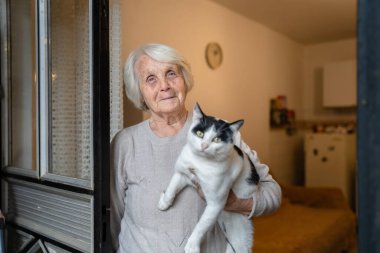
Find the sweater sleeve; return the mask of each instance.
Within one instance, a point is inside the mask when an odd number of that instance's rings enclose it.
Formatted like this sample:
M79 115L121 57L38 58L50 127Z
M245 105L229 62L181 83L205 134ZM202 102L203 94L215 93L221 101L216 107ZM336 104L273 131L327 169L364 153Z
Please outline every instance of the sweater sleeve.
M254 216L258 216L276 211L279 207L281 203L282 195L281 189L279 185L272 177L269 173L269 167L265 164L261 163L259 159L256 151L250 149L250 148L242 139L239 132L235 137L234 144L236 145L247 155L254 165L260 178L257 191L256 190L252 197L253 199L253 206L249 218Z
M125 193L127 189L126 176L125 168L124 167L127 154L125 152L126 149L123 146L122 136L120 133L116 135L111 143L110 176L110 201L111 215L110 219L111 235L113 252L117 250L119 245L118 238L120 232L121 226L121 220L123 216L125 207L124 198L125 200Z

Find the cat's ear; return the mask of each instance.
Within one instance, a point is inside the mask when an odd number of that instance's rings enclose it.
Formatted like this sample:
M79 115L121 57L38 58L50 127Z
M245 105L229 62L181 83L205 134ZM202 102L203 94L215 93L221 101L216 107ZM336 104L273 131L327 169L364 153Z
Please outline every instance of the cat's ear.
M204 117L205 116L198 103L196 102L193 113L193 117L196 119L199 119Z
M244 123L244 120L240 120L230 123L230 127L234 132L239 130Z

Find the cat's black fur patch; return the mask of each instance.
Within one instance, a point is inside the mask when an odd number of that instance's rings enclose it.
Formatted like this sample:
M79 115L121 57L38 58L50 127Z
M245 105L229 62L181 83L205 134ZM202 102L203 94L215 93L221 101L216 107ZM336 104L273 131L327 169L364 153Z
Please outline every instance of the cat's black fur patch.
M251 168L251 173L250 177L246 179L249 184L255 184L257 185L260 179L260 178L254 165L251 160L250 160L248 156L247 159L249 160ZM244 154L243 152L238 146L234 145L235 152L236 151L239 155L240 157L244 159Z
M257 185L260 179L260 176L259 176L255 167L251 160L248 158L249 161L251 166L251 173L250 177L246 179L249 184L253 184Z
M213 126L215 126L216 131L217 133L217 137L218 137L224 142L229 143L227 142L232 142L233 133L231 129L229 127L229 123L228 123L224 121L211 116L203 115L203 117L200 121L192 130L193 133L196 134L198 130L204 132Z
M238 153L241 158L244 158L244 155L242 151L238 146L234 145L234 148L237 153Z

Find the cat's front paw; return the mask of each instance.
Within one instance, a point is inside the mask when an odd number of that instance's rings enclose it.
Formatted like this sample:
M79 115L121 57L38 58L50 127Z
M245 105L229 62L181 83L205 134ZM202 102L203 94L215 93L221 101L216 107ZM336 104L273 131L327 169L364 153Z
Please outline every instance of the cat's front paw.
M186 245L185 248L185 253L200 253L200 245L197 243L193 243L192 240L189 239L189 240Z
M171 205L172 204L171 201L166 201L165 198L166 200L165 195L165 193L161 193L160 199L158 205L158 209L160 209L162 211L167 210Z

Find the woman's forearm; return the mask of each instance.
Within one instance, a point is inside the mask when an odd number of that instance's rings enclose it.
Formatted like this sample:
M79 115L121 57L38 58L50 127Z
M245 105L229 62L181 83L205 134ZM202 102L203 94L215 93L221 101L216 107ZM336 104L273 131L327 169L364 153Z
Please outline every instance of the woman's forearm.
M224 210L227 211L232 212L236 212L247 216L251 213L253 205L253 200L252 198L246 199L241 199L237 198L235 194L231 191L230 192Z

